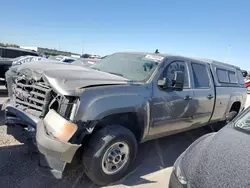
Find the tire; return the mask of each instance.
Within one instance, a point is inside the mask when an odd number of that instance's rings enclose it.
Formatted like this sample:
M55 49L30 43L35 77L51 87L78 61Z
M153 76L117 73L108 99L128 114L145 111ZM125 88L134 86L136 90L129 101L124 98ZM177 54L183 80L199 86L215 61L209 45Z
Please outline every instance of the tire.
M88 177L96 184L100 186L103 186L119 180L124 177L131 166L136 156L137 150L137 142L135 137L133 133L129 130L119 125L109 125L99 130L93 134L89 140L87 145L84 149L83 156L83 163L85 172ZM128 161L121 165L121 169L114 173L109 174L105 171L107 164L105 158L109 152L110 147L116 147L121 148L126 150L123 151L129 151L127 155L121 154L119 158L124 161ZM113 158L116 159L117 156ZM111 164L112 168L113 170L113 166ZM116 155L111 155L114 156ZM112 163L107 163L110 164Z

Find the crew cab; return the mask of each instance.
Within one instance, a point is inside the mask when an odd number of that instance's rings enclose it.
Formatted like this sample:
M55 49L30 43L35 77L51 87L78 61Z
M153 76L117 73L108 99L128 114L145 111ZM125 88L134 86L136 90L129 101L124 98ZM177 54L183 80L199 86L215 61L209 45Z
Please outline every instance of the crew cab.
M118 180L124 176L133 162L136 156L138 144L150 140L188 130L218 122L230 121L243 109L246 98L246 90L243 77L239 67L212 60L207 60L157 53L119 52L108 56L89 67L62 64L48 63L44 66L42 62L31 64L26 63L18 69L17 76L13 77L9 76L7 80L9 86L9 98L2 107L5 112L7 124L18 124L31 131L35 129L37 147L41 154L40 168L49 169L49 173L58 178L62 178L65 165L72 162L77 153L81 155L82 169L92 181L99 185L105 185Z

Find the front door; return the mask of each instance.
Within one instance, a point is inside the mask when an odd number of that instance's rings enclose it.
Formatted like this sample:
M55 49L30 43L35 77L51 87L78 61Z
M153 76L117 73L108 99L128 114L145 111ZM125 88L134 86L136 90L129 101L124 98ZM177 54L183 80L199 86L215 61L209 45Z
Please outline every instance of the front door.
M185 76L185 80L184 87L183 91L175 91L163 90L158 87L155 83L153 93L151 109L151 118L152 124L149 133L152 136L164 136L184 129L190 127L193 123L193 116L195 112L193 108L193 104L192 100L193 96L193 92L190 87L189 71L186 60L167 60L170 62L166 62L166 66L158 79L167 78L170 83L173 77L174 71L183 71Z

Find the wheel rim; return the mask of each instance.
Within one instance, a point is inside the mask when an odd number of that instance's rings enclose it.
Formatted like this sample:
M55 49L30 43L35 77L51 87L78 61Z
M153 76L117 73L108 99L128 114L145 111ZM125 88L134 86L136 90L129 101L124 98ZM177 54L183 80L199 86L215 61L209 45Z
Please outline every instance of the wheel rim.
M125 165L127 164L129 157L129 149L128 145L124 142L117 142L109 147L105 153L102 160L102 168L103 172L109 175L112 175L117 173L122 170Z

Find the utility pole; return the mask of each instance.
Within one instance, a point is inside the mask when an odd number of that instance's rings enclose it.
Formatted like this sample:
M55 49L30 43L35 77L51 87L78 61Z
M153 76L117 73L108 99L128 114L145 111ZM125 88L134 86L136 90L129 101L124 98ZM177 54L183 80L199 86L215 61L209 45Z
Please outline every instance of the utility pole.
M229 58L230 60L229 56L230 56L231 45L228 45L227 52L227 63L229 63Z
M84 43L82 39L82 50L81 55L83 55L84 51Z

